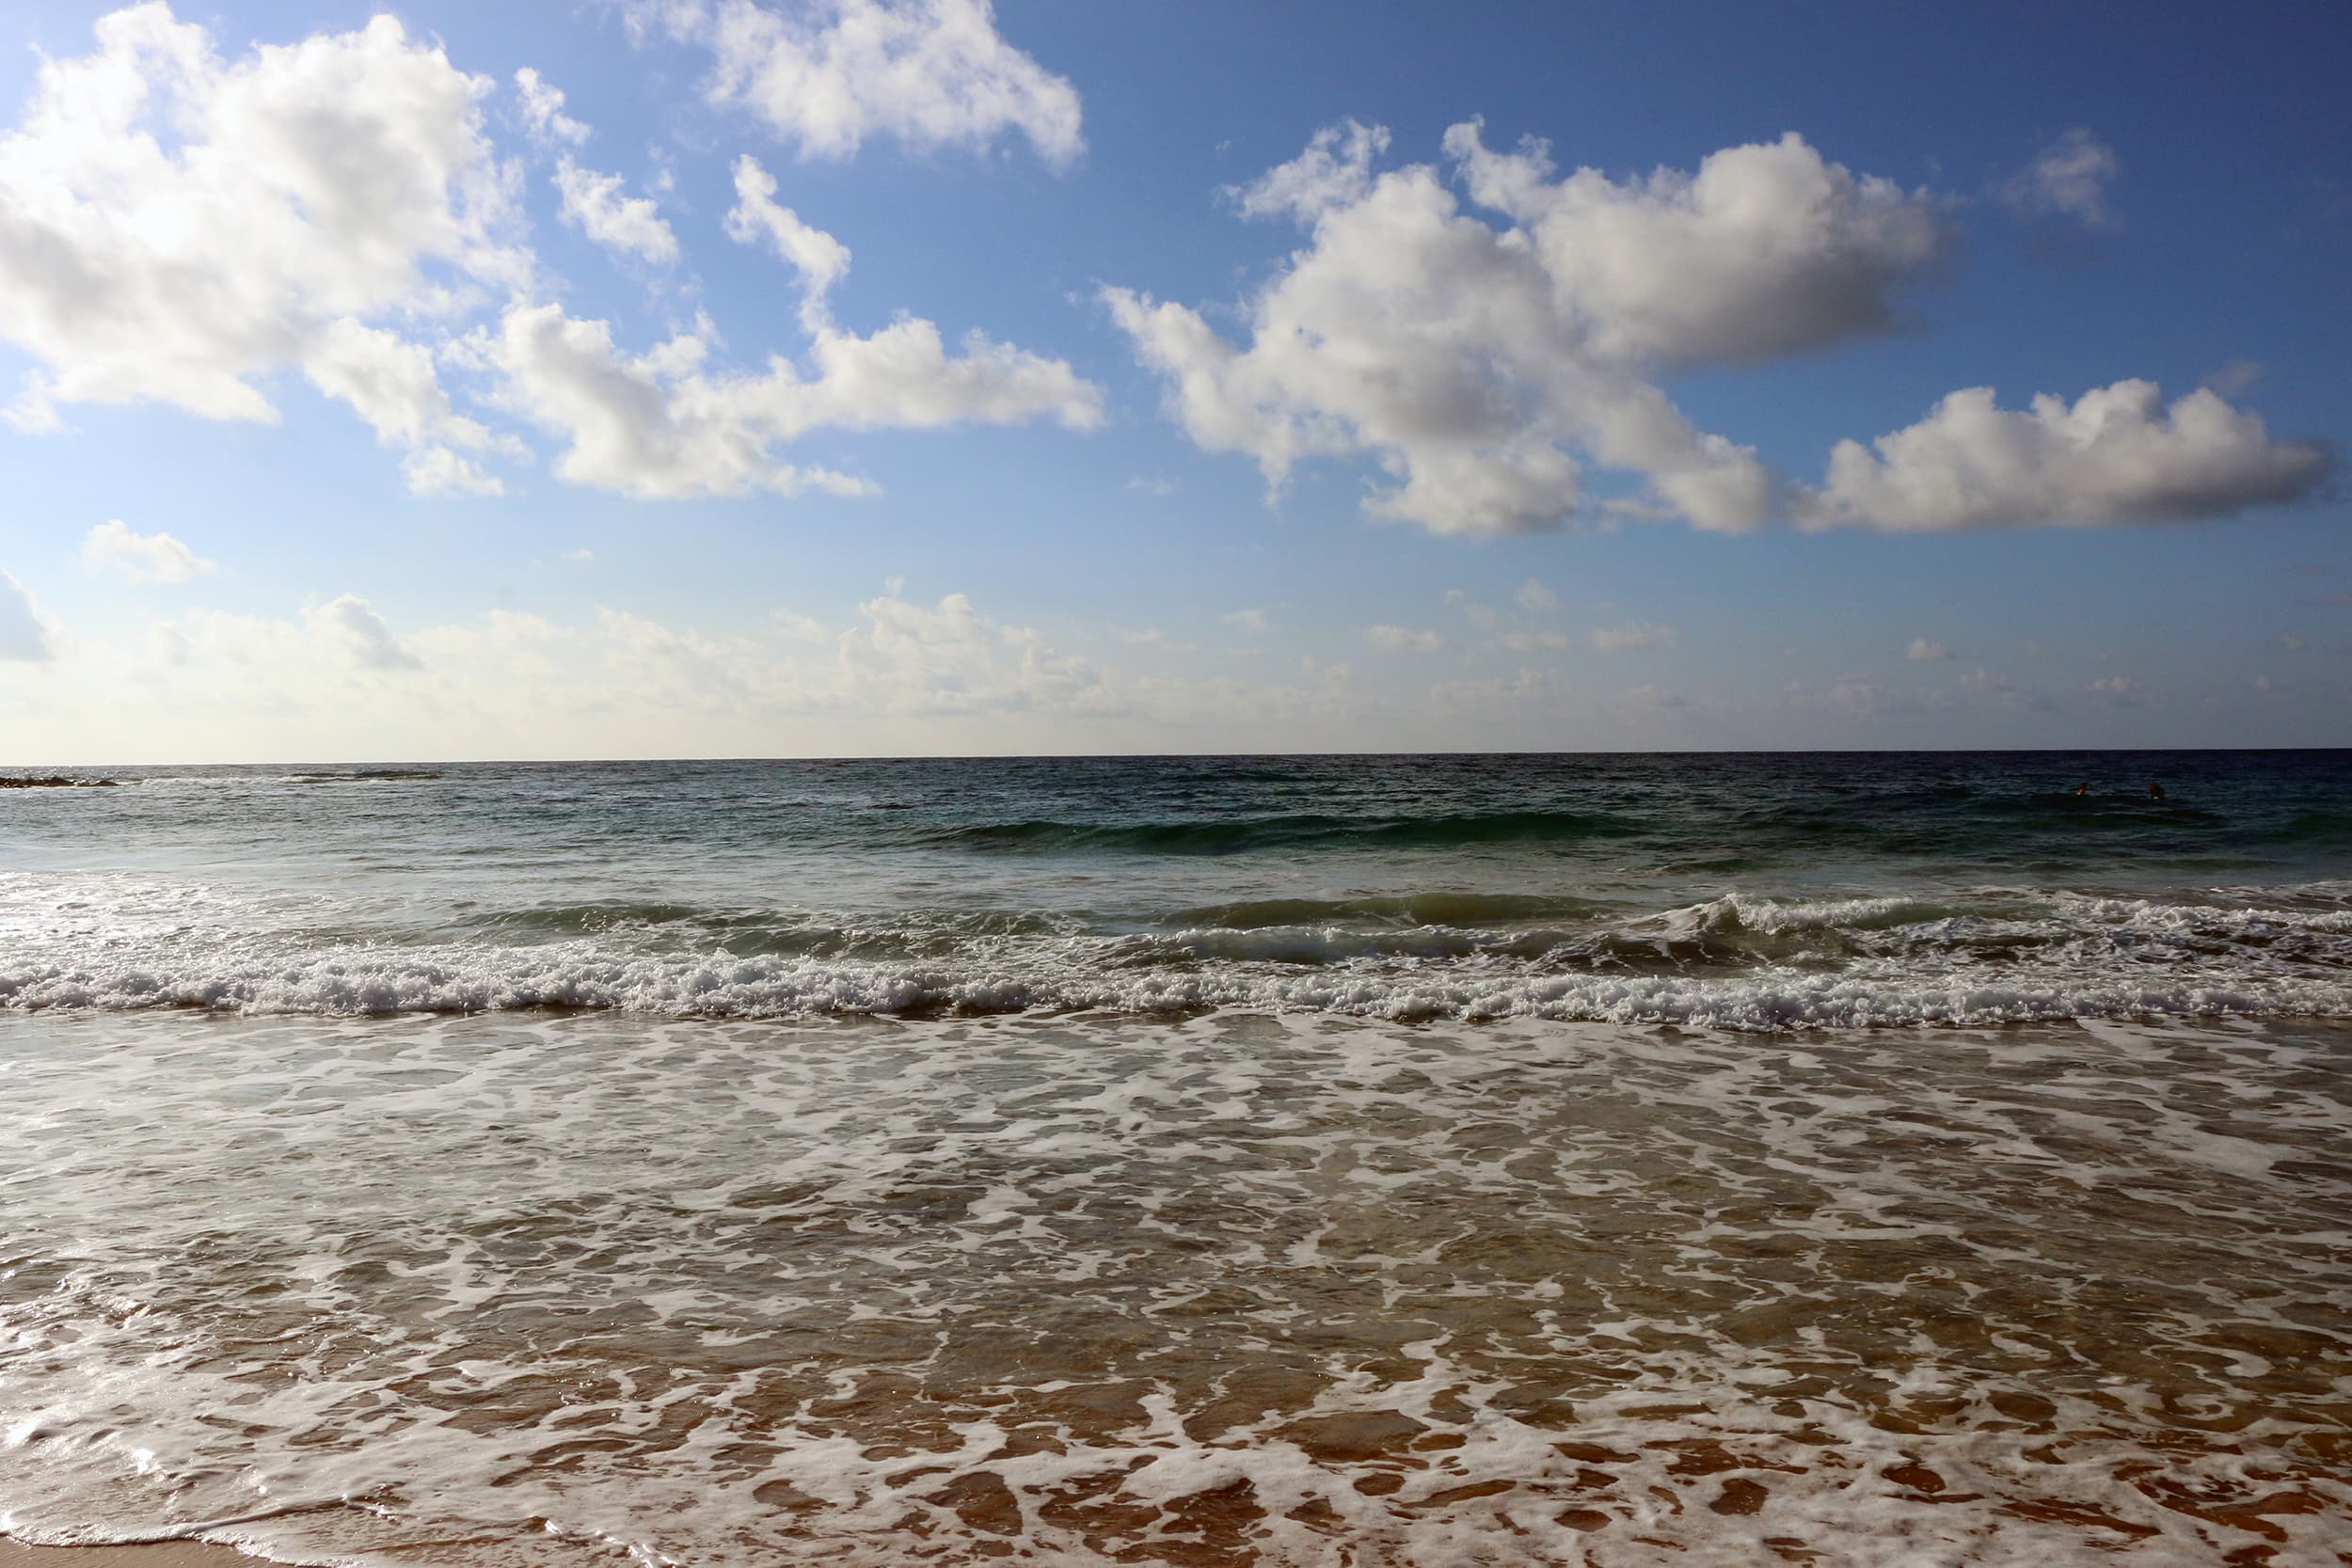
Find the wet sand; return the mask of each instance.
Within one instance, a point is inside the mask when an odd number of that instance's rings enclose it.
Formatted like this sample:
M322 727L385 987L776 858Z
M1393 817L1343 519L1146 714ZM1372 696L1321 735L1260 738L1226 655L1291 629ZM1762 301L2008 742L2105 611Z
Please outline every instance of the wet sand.
M251 1568L257 1560L226 1546L198 1542L179 1542L152 1544L67 1547L31 1546L0 1536L0 1568Z

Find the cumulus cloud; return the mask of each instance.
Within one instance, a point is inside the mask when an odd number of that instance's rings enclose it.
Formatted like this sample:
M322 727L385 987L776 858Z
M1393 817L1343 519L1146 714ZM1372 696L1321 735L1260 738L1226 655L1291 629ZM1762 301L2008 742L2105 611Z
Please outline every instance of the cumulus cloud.
M1258 608L1248 608L1227 613L1222 618L1226 624L1239 630L1250 632L1263 632L1267 629L1269 623L1266 611Z
M1516 601L1523 610L1531 614L1549 613L1558 610L1560 602L1556 593L1536 578L1530 577L1521 583L1515 593Z
M150 2L101 18L92 54L44 60L23 123L0 137L0 335L40 367L14 422L38 426L51 403L164 403L209 419L275 421L278 411L259 382L278 369L334 362L339 333L391 331L370 321L445 319L483 286L515 286L529 275L529 254L507 242L511 204L476 107L491 82L453 69L438 46L414 43L393 17L223 60L203 27L177 21L167 5Z
M396 639L388 626L364 599L346 594L326 603L305 608L302 620L311 634L363 668L380 671L422 669L422 661Z
M1435 653L1445 646L1443 639L1434 631L1413 629L1388 624L1366 626L1364 633L1365 641L1375 648L1393 652Z
M2065 218L2095 230L2121 228L2121 219L2107 201L2107 187L2121 172L2121 164L2114 150L2083 127L2065 130L2045 146L2026 166L2000 184L1997 193L2007 204L2026 214Z
M675 262L680 253L675 236L650 198L624 196L622 177L584 168L567 154L560 158L553 180L562 197L561 216L598 245L660 267Z
M705 88L710 103L749 110L807 157L847 158L870 135L890 135L915 149L989 148L1006 132L1019 132L1049 165L1064 168L1083 150L1080 98L1074 87L1000 37L988 0L817 0L776 10L744 0L645 0L629 13L640 29L652 27L711 51L714 68Z
M563 113L566 94L548 84L536 69L523 66L515 74L514 81L521 105L525 126L533 139L544 144L562 143L576 146L585 142L591 134L589 126Z
M1448 132L1444 150L1476 203L1503 216L1500 225L1465 212L1437 169L1423 165L1375 173L1387 133L1353 122L1321 134L1302 155L1234 193L1245 214L1286 213L1311 229L1311 244L1249 302L1248 344L1228 342L1197 310L1113 287L1103 297L1141 359L1168 381L1170 411L1199 446L1253 456L1274 490L1307 458L1369 455L1389 478L1368 497L1365 510L1446 533L1510 533L1554 527L1580 507L1583 459L1645 474L1659 504L1708 528L1752 528L1782 510L1781 484L1751 450L1693 428L1651 379L1658 368L1756 361L1884 329L1895 320L1894 293L1942 257L1949 238L1942 202L1829 163L1798 136L1715 152L1693 173L1663 171L1620 183L1590 168L1559 178L1540 143L1506 154L1486 150L1473 123Z
M2259 416L2233 407L2210 388L2198 388L2166 406L2154 383L2130 379L2085 393L2071 405L2058 396L2039 395L2027 410L2002 410L1989 388L1948 394L1922 421L1872 442L1843 441L1833 451L1825 490L1807 499L1804 519L1809 526L1859 525L1890 531L1928 531L2042 524L2090 525L2217 517L2255 506L2297 500L2314 492L2331 469L2330 454L2316 444L2273 441Z
M1912 661L1944 661L1955 658L1955 652L1949 645L1922 637L1914 637L1907 649L1905 657Z
M832 235L803 222L793 211L775 202L778 183L750 154L743 154L734 164L734 182L738 199L725 217L726 233L737 242L749 245L764 241L775 255L798 271L805 295L813 301L822 297L847 271L852 259L849 248Z
M456 412L439 380L431 350L389 329L372 327L347 316L319 326L303 352L302 367L307 379L323 393L345 403L374 430L381 444L405 449L403 468L410 489L419 494L501 495L504 485L463 452L525 455L520 443Z
M726 232L739 244L763 245L798 271L803 293L798 322L809 343L803 363L771 354L763 373L713 370L708 363L717 334L706 319L639 356L620 352L606 321L574 319L560 304L516 304L483 354L503 372L505 403L570 443L554 466L559 478L651 499L741 494L756 489L787 496L812 490L853 497L875 488L856 476L784 462L775 449L816 430L917 429L969 422L1005 424L1049 418L1073 430L1101 423L1102 391L1069 366L971 332L952 353L932 322L907 314L864 337L837 325L824 296L850 266L850 248L775 201L778 182L747 154L733 165L737 201L725 216Z
M650 499L769 491L788 495L813 489L855 496L872 488L863 479L779 461L773 449L816 429L930 428L958 422L1011 423L1045 417L1079 430L1100 423L1101 392L1068 366L971 333L952 355L930 322L907 316L865 338L816 321L809 375L783 356L772 357L764 375L707 371L709 341L699 332L681 333L644 355L630 358L617 350L607 322L573 319L559 304L513 307L488 352L508 376L508 400L538 423L570 440L554 466L559 477Z
M1531 141L1514 154L1489 151L1473 123L1454 126L1444 138L1476 201L1518 223L1560 295L1589 320L1595 343L1603 353L1687 363L1751 363L1886 330L1894 322L1893 292L1943 254L1952 238L1940 200L1827 161L1798 135L1711 152L1693 173L1665 169L1620 184L1588 167L1557 181L1546 143Z
M1067 705L1101 679L1084 660L1056 654L1033 628L1004 626L980 613L966 594L952 593L928 607L888 594L859 605L867 624L841 634L836 654L849 695L880 710L904 712L990 710Z
M1247 184L1227 187L1226 194L1247 216L1287 214L1310 223L1325 212L1359 202L1371 192L1374 159L1388 150L1392 136L1387 127L1364 124L1352 119L1315 132L1304 152Z
M24 661L47 661L55 657L47 622L28 591L5 570L0 570L0 660Z
M1309 243L1245 302L1245 336L1227 338L1199 310L1115 286L1101 296L1140 361L1164 378L1168 413L1201 449L1249 455L1278 495L1302 462L1367 458L1379 473L1363 510L1444 533L1506 534L1555 528L1583 509L1589 465L1640 475L1645 490L1599 503L1612 515L1683 518L1706 530L1740 531L1774 521L1904 531L2213 516L2312 494L2329 467L2320 447L2271 440L2260 420L2205 389L2162 409L2151 384L2132 380L2005 414L1981 388L1953 393L1919 426L1834 449L1824 490L1777 474L1750 448L1693 426L1663 390L1661 378L1695 368L1754 365L1885 331L1897 324L1902 290L1932 275L1951 249L1953 202L1832 163L1798 135L1714 151L1696 167L1617 180L1590 167L1561 175L1542 142L1494 151L1476 122L1454 125L1443 138L1447 166L1376 167L1390 139L1383 129L1350 121L1320 133L1299 156L1229 192L1246 215L1286 214L1309 229ZM2061 137L2033 190L2084 217L2104 178L2097 143Z
M1613 653L1675 644L1678 637L1675 626L1660 624L1629 624L1624 626L1595 628L1590 635L1592 646L1601 653Z
M81 560L87 568L112 570L132 582L143 584L181 584L215 570L215 562L197 555L189 546L167 531L139 535L119 519L110 519L90 528L81 550Z

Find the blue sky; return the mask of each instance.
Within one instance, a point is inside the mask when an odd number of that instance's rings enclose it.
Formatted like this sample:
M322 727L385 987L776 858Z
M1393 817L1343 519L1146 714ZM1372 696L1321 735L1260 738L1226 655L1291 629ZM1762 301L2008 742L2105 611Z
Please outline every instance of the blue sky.
M0 67L0 760L23 764L254 759L1167 751L2352 744L2352 566L2336 451L2352 430L2352 32L2338 7L2144 8L2125 21L2022 5L1936 16L1854 6L1107 6L1067 0L653 0L549 7L16 7Z

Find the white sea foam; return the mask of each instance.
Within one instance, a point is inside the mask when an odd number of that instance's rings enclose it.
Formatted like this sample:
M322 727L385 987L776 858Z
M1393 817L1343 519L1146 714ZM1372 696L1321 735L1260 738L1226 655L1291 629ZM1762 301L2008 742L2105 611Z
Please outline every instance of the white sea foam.
M1159 1015L1222 1007L1407 1020L1538 1018L1770 1030L1919 1024L1985 1024L2077 1018L2352 1015L2352 912L2328 898L2255 906L1990 890L1964 901L1871 897L1780 901L1736 895L1648 916L1598 910L1579 919L1506 920L1485 926L1401 925L1391 916L1120 931L1034 911L703 912L683 904L477 914L475 937L310 888L248 893L168 879L18 873L0 877L0 1006L37 1010L186 1007L226 1012L353 1015L589 1007L668 1016L765 1018L1084 1009Z
M2352 1481L2327 1459L2352 1345L2342 1325L2352 1125L2341 1027L2094 1025L2013 1033L1778 1039L1527 1023L1449 1030L1221 1013L1179 1022L1005 1020L776 1025L601 1019L0 1018L0 1528L32 1540L131 1539L198 1528L301 1560L419 1552L469 1568L571 1561L600 1544L651 1564L1184 1561L1342 1564L1754 1563L1786 1544L1827 1564L2203 1563L2267 1545L2280 1564L2319 1563L2352 1527Z

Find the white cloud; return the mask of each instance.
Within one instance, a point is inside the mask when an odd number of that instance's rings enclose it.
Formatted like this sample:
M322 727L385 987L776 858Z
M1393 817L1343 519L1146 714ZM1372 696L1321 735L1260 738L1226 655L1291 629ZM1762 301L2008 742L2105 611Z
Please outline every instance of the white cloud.
M575 563L583 565L594 564L597 560L597 556L593 549L584 546L563 551L563 559Z
M48 661L55 657L47 621L28 591L5 570L0 570L0 660L22 661Z
M1382 472L1363 509L1445 533L1502 534L1554 528L1583 508L1587 464L1642 475L1646 491L1599 503L1612 515L1684 518L1702 528L1736 531L1774 520L1899 531L2211 516L2310 494L2329 467L2322 448L2270 440L2260 420L2205 390L2160 410L2152 385L2133 380L2004 415L1981 388L1954 393L1917 427L1834 450L1825 492L1778 475L1752 449L1692 426L1657 381L1676 370L1758 363L1889 329L1904 286L1930 275L1951 248L1951 201L1832 164L1797 135L1712 152L1696 168L1616 181L1589 167L1561 177L1542 143L1497 153L1470 122L1446 133L1445 153L1482 218L1427 165L1375 171L1386 134L1352 121L1319 134L1302 155L1232 193L1247 214L1288 213L1311 229L1311 242L1246 302L1247 340L1228 341L1200 311L1112 286L1101 295L1140 360L1167 381L1168 412L1201 449L1248 454L1278 494L1302 461L1367 458ZM2089 146L2063 139L2040 191L2081 216Z
M644 0L631 13L641 27L651 22L675 40L701 44L713 54L714 69L706 89L711 103L749 109L807 157L847 158L870 135L890 135L914 149L989 148L1004 132L1019 131L1052 166L1066 167L1083 150L1080 98L1074 87L999 36L988 0L814 0L778 11L743 0Z
M1056 654L1033 628L1004 626L980 613L964 594L950 594L928 608L887 594L859 605L867 624L841 634L837 646L839 667L849 697L876 710L897 712L950 712L1073 705L1100 684L1101 675L1083 660Z
M389 315L429 320L459 309L478 284L514 285L528 277L529 257L503 239L512 215L505 182L482 131L476 103L492 84L453 69L437 45L416 45L389 15L350 33L326 33L223 62L203 27L176 21L165 4L145 4L102 17L93 54L44 60L23 123L0 138L0 336L38 360L43 379L17 421L55 402L163 402L206 418L275 420L276 409L257 380L282 367L310 363L333 324ZM158 122L178 132L167 141L149 132Z
M1677 629L1671 626L1657 624L1629 624L1617 627L1595 628L1590 635L1591 645L1598 652L1613 653L1675 644L1677 638Z
M215 569L215 562L198 556L189 546L167 531L141 535L117 518L91 527L81 550L81 561L87 569L111 569L132 582L145 584L181 584Z
M624 196L622 177L580 167L567 153L560 159L553 180L562 196L561 215L599 246L663 267L675 261L681 252L675 236L650 198Z
M851 496L871 490L867 482L822 468L802 468L776 459L773 448L817 429L931 428L958 422L1013 423L1044 417L1079 430L1100 423L1101 391L1068 367L972 333L951 356L932 323L907 316L866 338L817 320L811 355L813 377L778 356L761 375L706 372L708 341L696 332L682 333L638 358L620 355L606 322L573 320L559 304L513 307L488 352L508 376L507 401L571 443L554 466L561 478L650 499L769 491L787 495L813 489Z
M2058 135L2023 169L2001 184L1996 194L2010 206L2027 214L2066 217L2090 230L2109 230L2121 227L2121 220L2106 199L2107 187L2121 172L2120 161L2113 150L2086 129L2075 126Z
M305 625L313 636L341 651L345 657L369 670L421 670L422 660L402 644L365 600L347 593L325 604L308 607L302 611Z
M2093 695L2111 706L2127 707L2143 705L2147 700L2145 687L2131 678L2120 675L2094 679L2089 687Z
M1247 216L1288 214L1309 223L1325 212L1359 202L1371 192L1374 158L1386 151L1392 136L1386 126L1367 125L1351 119L1316 132L1300 156L1278 166L1247 185L1227 187L1226 194Z
M734 182L739 200L725 216L726 233L739 243L753 244L764 238L777 256L799 271L805 296L812 302L823 296L847 271L852 259L850 249L832 235L803 222L793 211L773 201L779 184L750 154L743 154L734 164Z
M1942 255L1952 238L1939 200L1826 161L1797 134L1711 152L1693 173L1664 169L1621 184L1588 167L1555 182L1547 145L1531 141L1514 154L1489 151L1473 123L1452 127L1444 140L1479 204L1505 214L1519 225L1560 296L1590 320L1596 344L1604 354L1688 363L1755 362L1883 331L1895 323L1891 293Z
M0 422L5 422L22 434L34 435L55 434L66 428L55 407L50 378L38 370L24 372L20 379L20 396L0 407Z
M1571 639L1565 633L1557 631L1519 631L1504 634L1495 640L1495 645L1510 651L1521 653L1552 652L1565 652L1572 646Z
M1949 645L1922 637L1914 637L1907 649L1905 657L1912 661L1939 661L1949 660L1955 657L1955 652Z
M1269 624L1266 612L1260 608L1248 608L1227 613L1222 618L1226 624L1239 630L1256 633L1266 630Z
M1589 168L1557 180L1544 148L1492 153L1470 123L1449 131L1444 147L1478 203L1509 219L1502 228L1465 213L1437 170L1423 165L1374 174L1385 133L1354 123L1321 134L1304 155L1235 193L1246 213L1288 212L1312 227L1312 243L1249 302L1248 346L1228 343L1197 311L1113 287L1103 297L1142 360L1168 379L1171 412L1199 446L1250 454L1277 490L1302 459L1369 455L1391 481L1368 497L1365 510L1446 533L1505 533L1554 527L1581 505L1581 457L1646 475L1658 503L1708 528L1751 528L1783 510L1782 486L1750 450L1694 429L1649 378L1655 366L1745 362L1815 348L1892 325L1892 292L1941 257L1949 239L1941 201L1829 164L1798 136L1713 153L1694 175L1665 171L1620 184Z
M2089 525L2216 517L2255 506L2291 501L2311 494L2330 471L2330 456L2316 444L2272 441L2259 416L2234 408L2211 389L2200 388L2165 406L2153 383L2131 379L2086 393L2072 405L2049 394L2035 398L2029 411L2001 410L1989 388L1950 393L1921 422L1879 438L1868 448L1848 439L1833 451L1826 489L1808 500L1805 520L1810 526L1858 525L1891 531L1927 531L2040 524Z
M368 326L347 316L319 326L303 354L304 375L322 392L348 404L376 433L381 444L407 449L403 467L410 490L420 494L502 494L503 484L459 452L497 451L513 457L526 454L520 443L454 412L437 373L431 351L389 330Z
M1375 648L1394 652L1434 653L1445 647L1444 640L1434 631L1412 629L1387 624L1367 626L1364 631L1365 641Z
M561 142L576 146L585 142L591 134L589 126L563 113L566 94L548 84L534 68L522 67L515 74L514 80L522 107L525 124L532 138L544 144Z
M1560 602L1556 593L1531 576L1521 583L1515 593L1515 599L1523 610L1531 614L1549 613L1558 610Z

